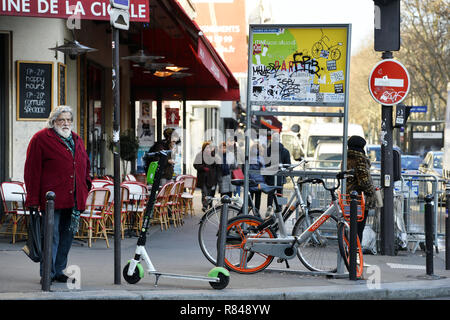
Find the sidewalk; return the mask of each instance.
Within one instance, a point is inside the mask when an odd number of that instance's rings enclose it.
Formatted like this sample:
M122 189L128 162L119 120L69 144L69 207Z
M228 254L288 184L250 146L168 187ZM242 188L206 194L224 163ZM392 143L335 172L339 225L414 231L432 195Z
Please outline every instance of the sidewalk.
M314 274L306 270L297 259L290 260L290 269L274 260L269 268L262 272L251 275L243 275L231 272L229 285L223 290L213 290L207 282L176 279L161 277L155 287L155 277L147 274L135 285L128 284L121 276L121 284L114 284L114 239L110 238L110 248L106 247L105 241L97 240L91 248L79 241L75 241L69 255L68 267L80 274L79 287L71 288L67 284L53 283L50 292L41 292L39 265L32 262L21 250L25 242L10 243L10 238L0 237L0 300L247 300L301 300L411 299L450 298L450 270L445 270L445 248L441 248L434 258L434 277L427 277L425 267L425 254L419 250L414 254L408 251L402 251L396 256L364 255L365 263L369 265L364 271L364 280L350 281L347 275L332 277ZM195 194L196 216L185 218L185 224L179 228L172 228L161 232L158 226L152 226L148 236L146 248L157 270L172 273L205 276L213 266L204 258L198 246L197 239L198 222L201 216L199 193ZM124 266L134 255L137 238L132 236L121 241L121 273Z

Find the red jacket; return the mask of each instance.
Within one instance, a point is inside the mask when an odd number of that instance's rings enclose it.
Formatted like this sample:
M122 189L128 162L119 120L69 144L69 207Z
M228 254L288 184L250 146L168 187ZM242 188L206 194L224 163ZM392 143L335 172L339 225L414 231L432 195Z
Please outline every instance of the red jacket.
M74 207L74 186L76 185L77 208L81 211L85 209L85 203L91 183L90 174L90 162L82 139L76 134L72 132L75 145L75 159L70 150L56 133L53 129L46 128L39 131L32 138L28 146L24 172L24 177L27 193L26 202L26 206L40 206L41 210L45 210L46 199L45 198L47 192L52 190L55 194L55 209L62 209Z

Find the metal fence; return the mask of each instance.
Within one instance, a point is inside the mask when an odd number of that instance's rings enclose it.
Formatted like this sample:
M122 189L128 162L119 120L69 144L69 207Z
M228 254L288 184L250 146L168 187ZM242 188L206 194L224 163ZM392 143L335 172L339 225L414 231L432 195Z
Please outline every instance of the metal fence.
M424 222L425 206L425 196L429 194L433 195L434 221L433 228L435 243L437 246L439 238L445 236L445 219L446 215L445 200L445 180L439 179L432 175L414 174L403 174L401 180L396 182L394 186L394 218L396 237L401 241L405 242L404 246L407 246L409 250L414 251L418 249L425 241L425 226ZM313 208L322 208L328 206L331 200L329 192L324 189L321 184L304 184L302 190L302 195L305 199L310 194ZM335 178L337 171L322 171L307 170L299 172L295 172L295 176L314 177L321 177L329 186L337 183ZM377 235L378 241L380 234L380 209L370 210L366 225L372 228ZM375 186L380 187L380 174L373 174L372 176ZM285 186L285 196L289 196L289 190L293 184L289 181Z

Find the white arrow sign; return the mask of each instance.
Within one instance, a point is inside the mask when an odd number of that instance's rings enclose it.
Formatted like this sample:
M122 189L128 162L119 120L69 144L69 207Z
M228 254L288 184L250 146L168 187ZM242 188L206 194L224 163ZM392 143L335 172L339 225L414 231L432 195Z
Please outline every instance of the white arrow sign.
M381 78L375 78L374 85L377 86L382 86L387 87L385 86L392 87L403 87L404 85L404 80L402 79L390 79L386 76L385 76Z

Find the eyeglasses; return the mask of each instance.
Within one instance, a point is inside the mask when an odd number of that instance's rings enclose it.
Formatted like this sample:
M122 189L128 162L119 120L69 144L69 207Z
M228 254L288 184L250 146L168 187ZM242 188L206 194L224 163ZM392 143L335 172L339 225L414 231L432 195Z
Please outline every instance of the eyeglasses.
M73 120L69 118L70 119L61 118L60 119L56 119L56 122L61 123L67 122L68 123L72 123Z

